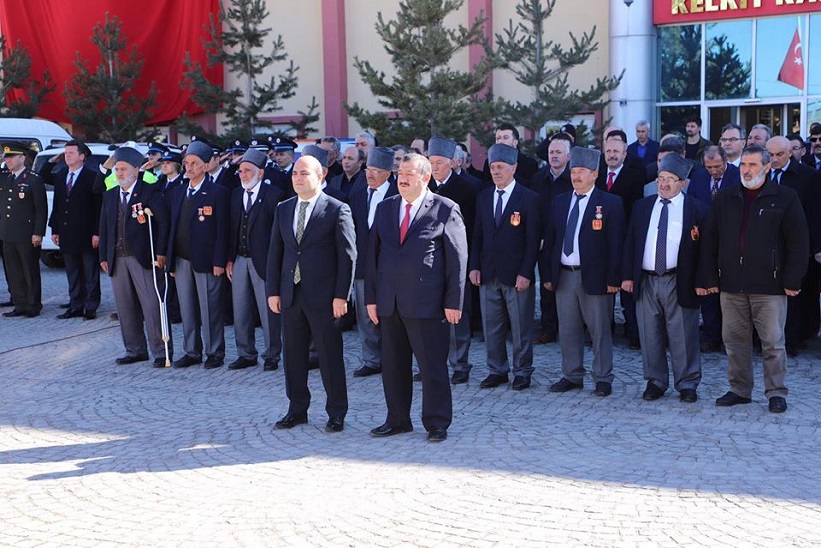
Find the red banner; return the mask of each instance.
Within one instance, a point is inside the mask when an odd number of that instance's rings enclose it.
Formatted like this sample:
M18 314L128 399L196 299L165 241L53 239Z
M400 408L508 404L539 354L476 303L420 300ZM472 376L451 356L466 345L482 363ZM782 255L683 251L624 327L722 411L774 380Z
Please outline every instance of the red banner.
M1 0L0 5L0 28L11 48L19 40L32 57L32 75L41 80L46 69L57 87L47 98L38 115L55 121L68 122L65 112L64 86L77 70L74 63L78 51L91 69L96 68L101 59L99 51L90 41L93 26L105 21L106 11L121 20L128 53L135 44L144 62L137 94L144 95L154 81L159 92L151 123L171 122L184 112L193 113L202 112L190 100L190 92L181 88L185 54L190 51L192 58L204 67L206 58L202 43L207 34L204 28L209 23L209 14L219 12L219 0L151 0L147 2L118 0ZM223 81L222 65L206 72L211 81L221 85Z
M679 24L734 19L743 19L759 17L821 12L821 0L653 0L653 21L655 25Z

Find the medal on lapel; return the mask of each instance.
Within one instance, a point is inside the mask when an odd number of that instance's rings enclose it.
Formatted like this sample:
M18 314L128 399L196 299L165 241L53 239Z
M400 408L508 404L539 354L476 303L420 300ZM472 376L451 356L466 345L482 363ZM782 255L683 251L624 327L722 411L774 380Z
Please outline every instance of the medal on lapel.
M23 199L25 198L25 193L21 191L21 192L18 193L18 198L22 200Z
M212 206L204 206L202 209L202 214L206 216L211 216L212 214Z
M136 218L139 224L145 224L147 220L146 219L144 209L141 202L135 205Z
M135 219L138 217L137 209L139 204L137 203L136 203L131 206L132 212L131 217Z
M602 210L602 206L596 205L596 210L592 224L592 229L599 232L602 228L603 224L602 220L603 218Z
M691 237L692 241L698 241L700 238L700 234L698 225L693 225L690 232Z
M516 211L514 212L513 212L510 218L510 224L515 227L520 225L521 221L521 217L520 212Z
M18 198L22 200L23 199L25 198L25 186L27 186L23 183L19 184L18 185Z
M198 208L198 219L200 222L204 222L205 218L204 213L204 208Z

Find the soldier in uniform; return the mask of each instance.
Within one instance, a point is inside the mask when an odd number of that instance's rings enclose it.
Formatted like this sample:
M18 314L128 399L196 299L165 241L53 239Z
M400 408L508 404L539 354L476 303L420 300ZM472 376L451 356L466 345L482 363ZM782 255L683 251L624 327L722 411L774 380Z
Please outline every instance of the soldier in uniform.
M3 242L3 254L6 262L9 288L14 306L14 310L2 314L7 317L37 317L42 310L41 295L41 283L39 265L39 251L46 228L48 210L45 188L41 178L28 168L25 147L17 143L11 143L3 147L3 158L9 171L0 178L0 201L2 208L0 215L0 238Z

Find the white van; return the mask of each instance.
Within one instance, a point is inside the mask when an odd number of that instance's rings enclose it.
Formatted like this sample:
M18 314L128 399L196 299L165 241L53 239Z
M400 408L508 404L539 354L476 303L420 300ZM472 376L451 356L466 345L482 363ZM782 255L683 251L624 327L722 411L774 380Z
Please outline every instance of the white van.
M37 119L7 118L0 118L0 143L11 141L19 142L38 152L44 150L50 146L61 145L72 140L72 136L56 123L47 120Z

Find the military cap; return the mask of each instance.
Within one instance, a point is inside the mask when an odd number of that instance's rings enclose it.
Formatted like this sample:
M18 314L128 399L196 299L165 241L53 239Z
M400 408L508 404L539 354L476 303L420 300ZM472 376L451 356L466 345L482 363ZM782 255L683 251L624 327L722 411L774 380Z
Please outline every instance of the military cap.
M294 151L297 147L297 143L290 139L286 137L277 137L269 136L269 142L274 151Z
M25 155L26 151L26 147L20 143L14 142L9 142L4 145L3 150L3 156Z
M155 142L149 143L148 153L157 153L164 154L168 152L169 148L165 145L161 143Z
M374 147L369 152L366 165L368 167L373 167L384 170L392 171L394 162L394 151L389 148L381 147Z
M256 136L249 141L249 148L253 148L261 151L266 152L270 149L269 144L266 138L260 136Z
M259 168L264 168L266 164L267 160L266 154L259 150L254 148L248 148L243 155L239 163L247 162L252 164Z
M457 144L452 140L439 137L432 137L428 144L428 156L436 156L445 157L449 159L453 158Z
M116 163L122 161L127 163L136 168L138 168L143 164L144 160L143 154L134 148L128 146L124 146L117 149L114 154L114 159Z
M209 162L213 154L213 150L211 146L202 141L197 140L191 142L185 151L185 156L192 155L196 156L206 163Z
M570 154L570 168L580 167L589 169L592 171L596 171L599 169L600 151L582 147L572 147Z
M244 141L238 139L233 141L231 145L226 149L226 152L233 153L243 153L248 150L249 144Z
M517 164L518 156L518 149L505 144L499 143L491 146L488 150L488 163L501 162L511 165Z
M568 123L561 126L559 132L567 134L571 136L575 142L576 134L576 130L575 126L571 123Z
M182 158L181 154L174 152L169 150L164 153L160 160L162 162L168 161L180 164L182 163Z
M659 166L659 172L666 171L675 175L680 179L685 180L689 177L690 172L692 168L692 163L678 154L671 153L664 156L661 160Z

